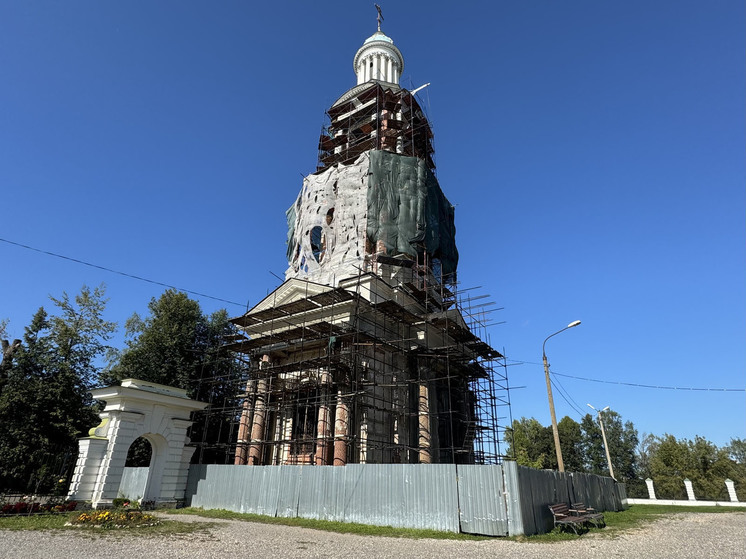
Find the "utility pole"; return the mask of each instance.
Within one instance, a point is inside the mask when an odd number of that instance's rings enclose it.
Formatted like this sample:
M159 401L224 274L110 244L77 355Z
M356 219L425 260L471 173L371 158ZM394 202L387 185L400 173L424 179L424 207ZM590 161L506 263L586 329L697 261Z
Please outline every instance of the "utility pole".
M609 410L609 406L607 406L601 410L596 410L591 404L587 404L590 408L597 412L598 421L600 425L604 447L608 466L610 475L612 479L616 480L614 475L613 470L607 439L605 434L605 430L602 419L601 412Z
M543 356L543 362L545 374L551 419L554 442L559 471L564 472L564 466L560 443L557 423L549 373L547 358L545 354Z
M560 443L556 417L549 373L549 366L545 350L545 345L548 339L568 329L581 324L581 321L576 320L564 328L552 334L545 339L542 347L543 359L543 363L546 381L551 420L555 447L559 472L565 472Z

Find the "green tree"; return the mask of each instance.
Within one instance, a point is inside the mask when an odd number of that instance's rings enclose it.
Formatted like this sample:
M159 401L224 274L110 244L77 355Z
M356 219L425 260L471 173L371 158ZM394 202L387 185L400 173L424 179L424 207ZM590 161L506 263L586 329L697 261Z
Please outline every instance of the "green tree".
M658 446L650 461L651 478L654 482L657 496L672 499L686 499L687 497L683 480L689 476L695 469L693 458L686 440L679 441L674 436L668 434L658 438Z
M606 431L608 444L616 479L621 482L628 483L637 478L636 457L635 451L639 441L638 433L631 421L622 422L621 415L614 411L604 412L603 420Z
M720 500L727 500L728 496L724 481L729 478L735 482L740 499L746 492L746 467L730 458L728 447L721 448L700 436L696 436L694 440L678 439L668 434L658 438L658 444L650 460L651 477L654 481L657 495L662 498L677 499L687 499L684 481L687 477L692 483L697 499Z
M746 466L746 439L736 438L731 438L730 443L726 448L730 458L735 462L742 465Z
M42 491L50 491L61 474L64 478L71 473L77 448L77 438L96 423L96 414L88 392L95 381L106 344L116 326L102 318L105 307L104 286L92 290L85 286L73 301L64 293L60 299L52 299L59 314L50 316L42 307L35 314L25 332L23 342L14 355L0 398L0 475L0 487L8 489Z
M204 315L198 302L191 299L184 293L169 288L157 299L153 298L148 305L149 315L143 319L135 313L126 323L127 347L102 378L103 383L112 384L130 377L185 389L191 398L210 403L212 410L195 414L195 423L189 433L194 444L206 443L194 457L203 461L224 461L219 452L205 448L213 449L230 442L232 417L227 413L219 413L235 404L239 388L232 373L235 362L223 346L224 337L234 332L224 309L209 316ZM145 458L146 452L135 449L130 455L129 465L148 465Z
M194 396L194 379L199 377L196 372L200 361L196 348L200 343L199 336L203 316L198 302L190 299L183 293L170 289L163 293L159 299L153 298L148 306L151 315L144 319L135 314L126 321L125 328L127 339L127 347L116 364L102 376L102 381L107 384L131 377L166 385L187 389L190 397Z
M639 439L635 451L635 457L634 478L627 482L627 496L634 498L648 498L649 494L645 482L646 478L651 478L652 474L651 465L651 460L658 447L658 439L652 434L643 433Z
M602 412L602 418L611 460L615 476L618 481L628 483L638 479L637 470L637 457L635 452L639 441L638 435L633 423L629 421L622 423L621 415L612 410ZM587 413L580 423L583 430L583 447L588 471L600 475L609 475L609 469L601 431L597 418Z
M6 328L9 321L3 318L0 322L0 393L1 393L12 365L14 354L19 350L22 341L18 339L11 341L5 339L6 333Z
M582 437L582 430L580 425L568 416L564 416L558 423L558 430L564 466L566 471L571 472L585 472L583 456ZM556 465L556 456L554 462Z
M535 419L523 417L519 420L514 420L510 431L506 433L506 441L508 445L508 455L513 456L518 464L539 469L544 468L549 468L552 461L556 466L556 457L552 460L555 454L551 429L543 426Z
M565 470L571 472L581 472L609 476L608 464L600 428L593 416L586 414L580 424L566 415L557 425ZM508 443L508 456L514 455L519 464L537 468L557 469L558 465L551 426L546 428L533 418L522 418L513 422L512 428L506 432L505 438ZM604 424L615 475L617 480L627 483L634 483L638 480L636 448L638 444L638 436L633 424L629 421L622 424L621 417L617 412L604 412Z
M656 451L658 446L658 439L653 434L643 433L639 439L638 444L635 450L636 457L637 477L643 479L649 478L651 475L651 467L650 463L653 455Z
M608 467L606 462L605 451L603 447L603 440L600 428L594 417L590 414L586 414L581 420L582 438L582 446L586 469L587 472L599 475L608 475Z

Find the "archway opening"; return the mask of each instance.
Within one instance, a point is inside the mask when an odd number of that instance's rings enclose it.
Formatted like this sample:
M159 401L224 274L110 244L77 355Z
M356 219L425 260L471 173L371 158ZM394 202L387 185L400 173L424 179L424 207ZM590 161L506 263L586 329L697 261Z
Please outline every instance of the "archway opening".
M150 470L149 466L151 462L153 454L153 447L146 437L139 437L129 446L117 497L134 501L139 501L144 499L146 494Z
M134 441L129 447L126 460L125 467L149 467L152 456L152 446L146 438L141 436Z

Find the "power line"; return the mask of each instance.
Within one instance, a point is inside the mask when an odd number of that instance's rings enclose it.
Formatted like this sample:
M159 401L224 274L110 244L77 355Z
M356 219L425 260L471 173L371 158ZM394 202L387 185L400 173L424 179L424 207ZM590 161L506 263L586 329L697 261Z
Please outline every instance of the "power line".
M194 295L246 308L244 304L183 288L113 269L49 251L44 250L6 239L0 238L2 242L29 250L80 264L140 281L180 291ZM619 385L641 388L668 390L726 392L746 392L745 388L714 388L680 387L652 385L589 378L563 374L552 371L552 375L590 382ZM510 360L515 364L528 364L541 365L541 363L528 361ZM573 407L573 405L563 396L568 403Z
M692 391L734 392L746 392L746 389L742 388L709 388L687 387L676 387L668 386L650 385L617 381L594 379L562 374L554 372L554 375L586 381L600 383L622 385L643 388L669 390Z
M558 379L554 379L550 377L550 381L560 395L573 410L582 418L584 414L579 405L575 401L569 394L569 393L559 381Z
M246 308L245 304L239 303L221 298L190 290L181 288L168 284L102 266L71 257L33 247L20 243L0 238L2 242L36 252L66 260L119 275L133 279L176 290L198 296Z
M595 379L564 374L552 371L551 374L558 376L591 382L620 385L642 388L687 391L702 391L725 392L746 392L746 388L716 388L680 387L651 385L609 380ZM514 364L523 364L542 365L542 363L536 362L516 360L509 360Z

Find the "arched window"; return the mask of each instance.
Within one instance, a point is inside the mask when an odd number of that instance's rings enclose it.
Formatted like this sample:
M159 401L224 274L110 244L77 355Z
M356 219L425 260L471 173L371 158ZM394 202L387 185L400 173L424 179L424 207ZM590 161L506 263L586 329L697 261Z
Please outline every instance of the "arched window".
M320 262L323 256L322 253L323 248L322 245L322 226L316 226L311 229L310 234L310 240L312 253L316 261Z
M152 447L149 441L143 437L139 437L129 446L125 467L149 467L152 456Z

